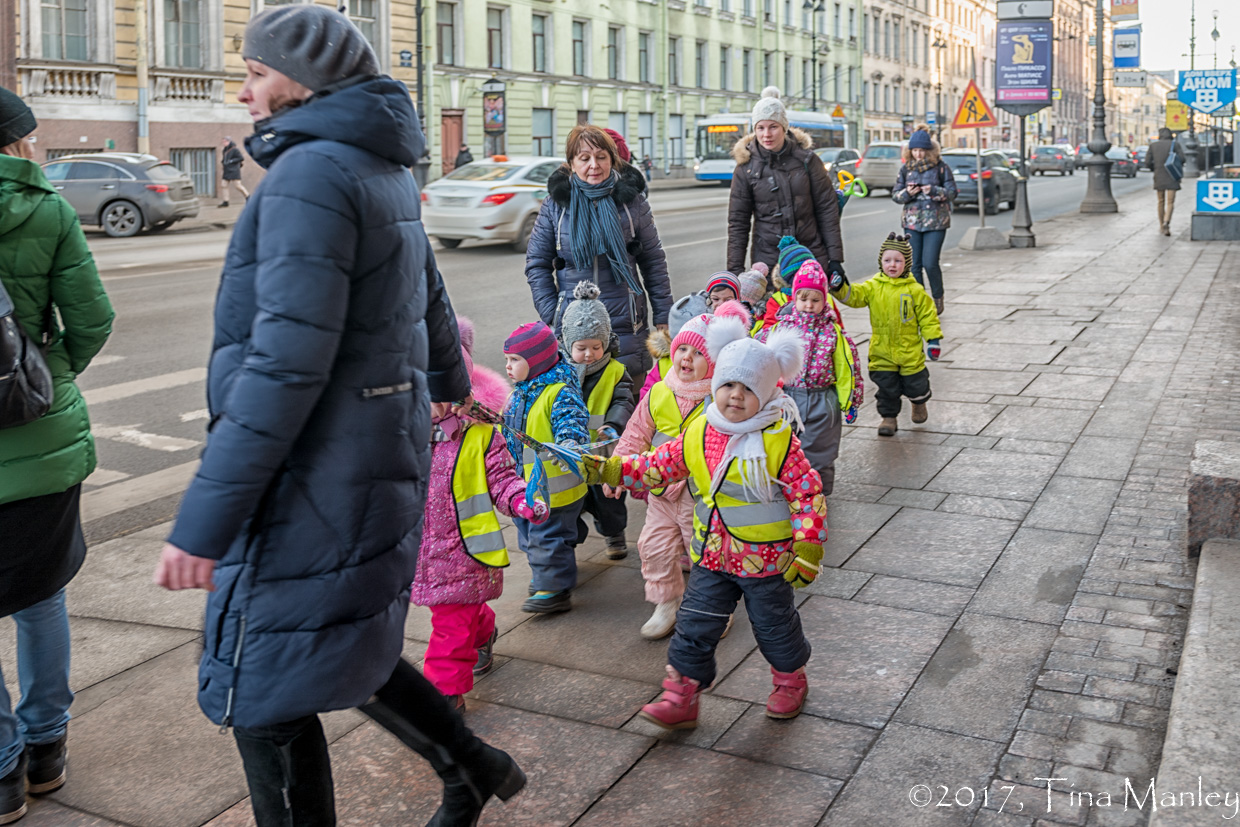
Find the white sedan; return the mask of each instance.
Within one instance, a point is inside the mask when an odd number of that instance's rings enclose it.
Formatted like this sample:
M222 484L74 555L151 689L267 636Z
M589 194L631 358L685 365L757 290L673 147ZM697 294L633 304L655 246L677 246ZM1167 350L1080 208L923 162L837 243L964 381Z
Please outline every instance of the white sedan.
M543 200L547 196L546 183L552 172L564 163L562 158L497 155L468 164L427 185L422 192L423 223L427 233L436 237L445 248L457 248L464 239L499 240L509 241L517 252L525 251Z

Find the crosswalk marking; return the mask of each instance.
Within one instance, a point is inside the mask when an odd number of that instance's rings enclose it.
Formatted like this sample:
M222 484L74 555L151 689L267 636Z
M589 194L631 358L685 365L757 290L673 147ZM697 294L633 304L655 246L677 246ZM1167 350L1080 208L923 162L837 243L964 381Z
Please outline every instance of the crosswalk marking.
M199 464L196 460L137 477L83 493L81 499L81 515L84 523L94 520L183 491L193 478Z
M139 429L141 425L126 425L118 426L96 425L92 428L92 433L99 438L104 438L124 443L159 451L172 452L186 450L200 445L199 441L179 438L144 432Z
M90 363L91 366L101 366L118 363L125 360L126 356L114 355L101 355L93 358Z
M112 484L131 477L128 473L110 470L98 466L84 481L85 485L98 486L104 486Z
M205 366L158 375L142 379L86 390L82 394L88 406L101 404L153 391L204 382L207 374Z
M205 408L187 412L180 414L180 420L182 423L200 420L205 420L209 418L209 410Z

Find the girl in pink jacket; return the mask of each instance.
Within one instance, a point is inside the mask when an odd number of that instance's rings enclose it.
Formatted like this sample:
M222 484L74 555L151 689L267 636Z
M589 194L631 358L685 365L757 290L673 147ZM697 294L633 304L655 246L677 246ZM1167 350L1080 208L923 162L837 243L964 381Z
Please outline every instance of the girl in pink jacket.
M500 597L503 587L503 567L509 564L495 511L541 523L549 513L544 503L536 500L533 509L525 503L525 482L517 471L503 435L496 429L459 414L436 420L432 438L432 457L422 538L410 602L431 608L432 631L423 666L424 676L459 709L464 710L464 694L473 689L474 677L486 674L491 669L496 636L495 614L486 602ZM501 410L510 391L507 382L493 370L472 363L474 328L468 319L458 316L458 325L474 399L493 410ZM485 493L485 504L474 497Z

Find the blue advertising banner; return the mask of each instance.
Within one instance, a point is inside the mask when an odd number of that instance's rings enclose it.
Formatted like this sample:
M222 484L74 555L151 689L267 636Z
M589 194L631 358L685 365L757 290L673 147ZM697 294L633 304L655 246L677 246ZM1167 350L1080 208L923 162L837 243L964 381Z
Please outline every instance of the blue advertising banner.
M1140 49L1140 40L1141 30L1137 28L1128 28L1114 30L1113 47L1113 66L1118 69L1125 68L1140 68L1141 64Z
M1236 69L1223 69L1219 70L1184 70L1179 72L1179 82L1177 94L1179 101L1200 112L1211 114L1235 102L1237 98L1236 77Z
M1053 24L1046 20L1014 20L998 22L997 27L996 68L996 102L998 106L1016 114L1030 114L1051 104L1052 98L1053 76Z
M1197 183L1197 198L1196 211L1201 212L1218 213L1216 212L1240 213L1240 181L1231 180L1199 179Z

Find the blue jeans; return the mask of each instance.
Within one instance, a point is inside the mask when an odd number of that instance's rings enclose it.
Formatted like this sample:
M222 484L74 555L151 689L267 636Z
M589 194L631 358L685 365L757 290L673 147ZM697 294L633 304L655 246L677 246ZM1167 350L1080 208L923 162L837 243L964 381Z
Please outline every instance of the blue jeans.
M552 508L548 520L540 525L521 518L512 519L518 530L519 547L527 556L532 575L532 584L536 590L559 591L575 588L577 584L577 567L575 553L578 537L577 521L582 511L583 499L569 505Z
M922 276L923 266L929 281L929 292L933 298L942 298L944 293L941 267L939 259L946 234L946 229L925 231L908 230L913 255L912 276L924 287L926 286Z
M41 744L55 741L65 733L70 718L68 711L74 696L69 687L70 653L69 623L65 603L65 593L63 588L50 597L11 615L17 625L17 659L21 700L14 711L0 673L0 776L6 775L14 769L26 744Z

